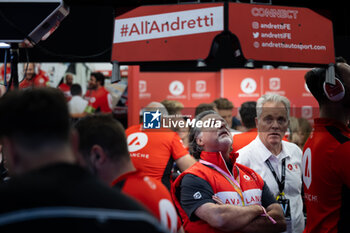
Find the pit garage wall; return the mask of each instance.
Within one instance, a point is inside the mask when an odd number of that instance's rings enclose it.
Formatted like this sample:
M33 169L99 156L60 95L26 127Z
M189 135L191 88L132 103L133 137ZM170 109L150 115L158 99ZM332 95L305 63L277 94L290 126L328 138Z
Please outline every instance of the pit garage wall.
M140 72L138 66L130 66L128 81L130 89L129 90L128 126L139 123L139 118L140 110L152 101L161 101L165 99L173 100L177 100L184 104L186 109L182 113L185 115L190 115L194 113L195 107L201 103L209 103L220 97L225 97L232 101L235 107L234 116L237 112L237 108L245 101L255 101L262 95L268 93L276 93L287 97L291 103L291 115L311 119L318 116L318 104L305 85L304 76L308 69L290 69L286 70L278 69L224 69L219 72Z

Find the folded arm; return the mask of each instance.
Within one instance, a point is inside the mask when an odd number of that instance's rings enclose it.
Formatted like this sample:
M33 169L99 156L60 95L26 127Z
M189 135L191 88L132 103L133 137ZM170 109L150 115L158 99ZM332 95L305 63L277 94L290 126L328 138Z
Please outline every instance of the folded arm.
M232 205L228 204L220 205L212 203L205 203L196 209L195 214L197 217L203 220L213 227L223 231L234 231L242 229L246 227L260 215L263 213L262 209L259 205L244 206L246 207Z
M264 185L262 191L261 202L262 206L266 208L266 211L269 216L273 218L276 222L274 225L268 218L264 216L260 216L253 220L248 226L241 230L243 232L279 232L285 231L286 227L286 223L284 218L283 211L280 205L276 202L275 198L267 185L264 181Z
M249 233L264 232L282 232L286 230L286 223L284 218L282 209L280 205L276 203L269 205L269 207L265 209L269 216L271 216L276 222L276 224L273 224L267 217L263 216L259 216L251 221L247 226L240 230L243 232Z

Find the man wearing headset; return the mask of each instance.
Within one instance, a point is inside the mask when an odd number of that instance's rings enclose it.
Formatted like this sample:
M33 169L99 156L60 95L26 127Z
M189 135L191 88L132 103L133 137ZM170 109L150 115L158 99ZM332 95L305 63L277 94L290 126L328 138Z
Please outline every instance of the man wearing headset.
M319 118L314 119L314 123L313 130L304 147L302 163L303 178L307 216L307 224L304 232L350 232L350 225L346 221L350 219L349 215L350 199L350 171L349 167L350 161L350 132L347 126L349 122L350 112L350 97L349 93L350 81L350 66L343 60L338 60L334 67L334 73L332 69L316 68L305 74L305 80L309 89L319 104Z

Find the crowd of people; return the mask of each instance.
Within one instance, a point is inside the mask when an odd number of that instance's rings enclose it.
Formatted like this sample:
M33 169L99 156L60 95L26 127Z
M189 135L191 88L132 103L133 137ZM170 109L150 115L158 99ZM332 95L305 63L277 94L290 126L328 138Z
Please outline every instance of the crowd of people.
M87 90L83 96L81 85L74 80L74 73L67 72L62 79L57 88L63 92L67 102L68 102L70 115L73 119L80 118L88 114L95 113L95 112L110 113L113 111L112 100L112 96L104 86L106 77L100 72L94 72L90 73L90 78L88 83ZM25 89L37 87L50 87L50 80L46 72L41 69L39 64L30 62L24 65L23 69L24 77L18 84L19 89ZM7 89L10 88L11 90L15 88L10 78L11 70L10 64L7 64L6 75L7 78L4 78L5 70L3 66L0 70L0 96L6 93L5 82Z
M202 103L194 109L194 122L215 122L206 126L199 124L183 127L179 123L168 129L146 129L143 124L144 113L152 111L153 118L168 117L177 122L186 122L188 116L182 117L184 105L178 101L170 100L149 103L140 113L140 123L126 128L111 114L113 108L110 94L104 87L104 76L100 73L91 73L87 92L83 95L81 85L74 83L74 74L67 73L58 88L47 87L44 74L36 74L34 65L27 65L28 74L20 88L9 91L0 98L0 149L2 153L0 195L3 201L0 206L0 232L9 232L29 230L57 232L69 229L86 232L284 232L292 233L308 232L350 232L349 219L350 172L347 168L350 161L350 94L350 67L344 60L337 60L332 78L327 68L315 68L306 73L305 82L320 106L320 115L311 123L307 119L290 116L290 102L286 97L276 94L264 94L257 100L243 103L234 117L234 104L226 98L219 98L210 103Z

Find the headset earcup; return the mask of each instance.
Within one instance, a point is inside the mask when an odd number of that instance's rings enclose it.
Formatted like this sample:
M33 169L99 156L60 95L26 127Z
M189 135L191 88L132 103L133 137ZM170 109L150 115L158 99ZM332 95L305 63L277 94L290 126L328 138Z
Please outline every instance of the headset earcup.
M344 86L341 81L337 78L335 78L335 80L336 84L334 85L324 82L323 85L323 89L325 94L330 101L337 102L343 99L345 95L345 90Z

